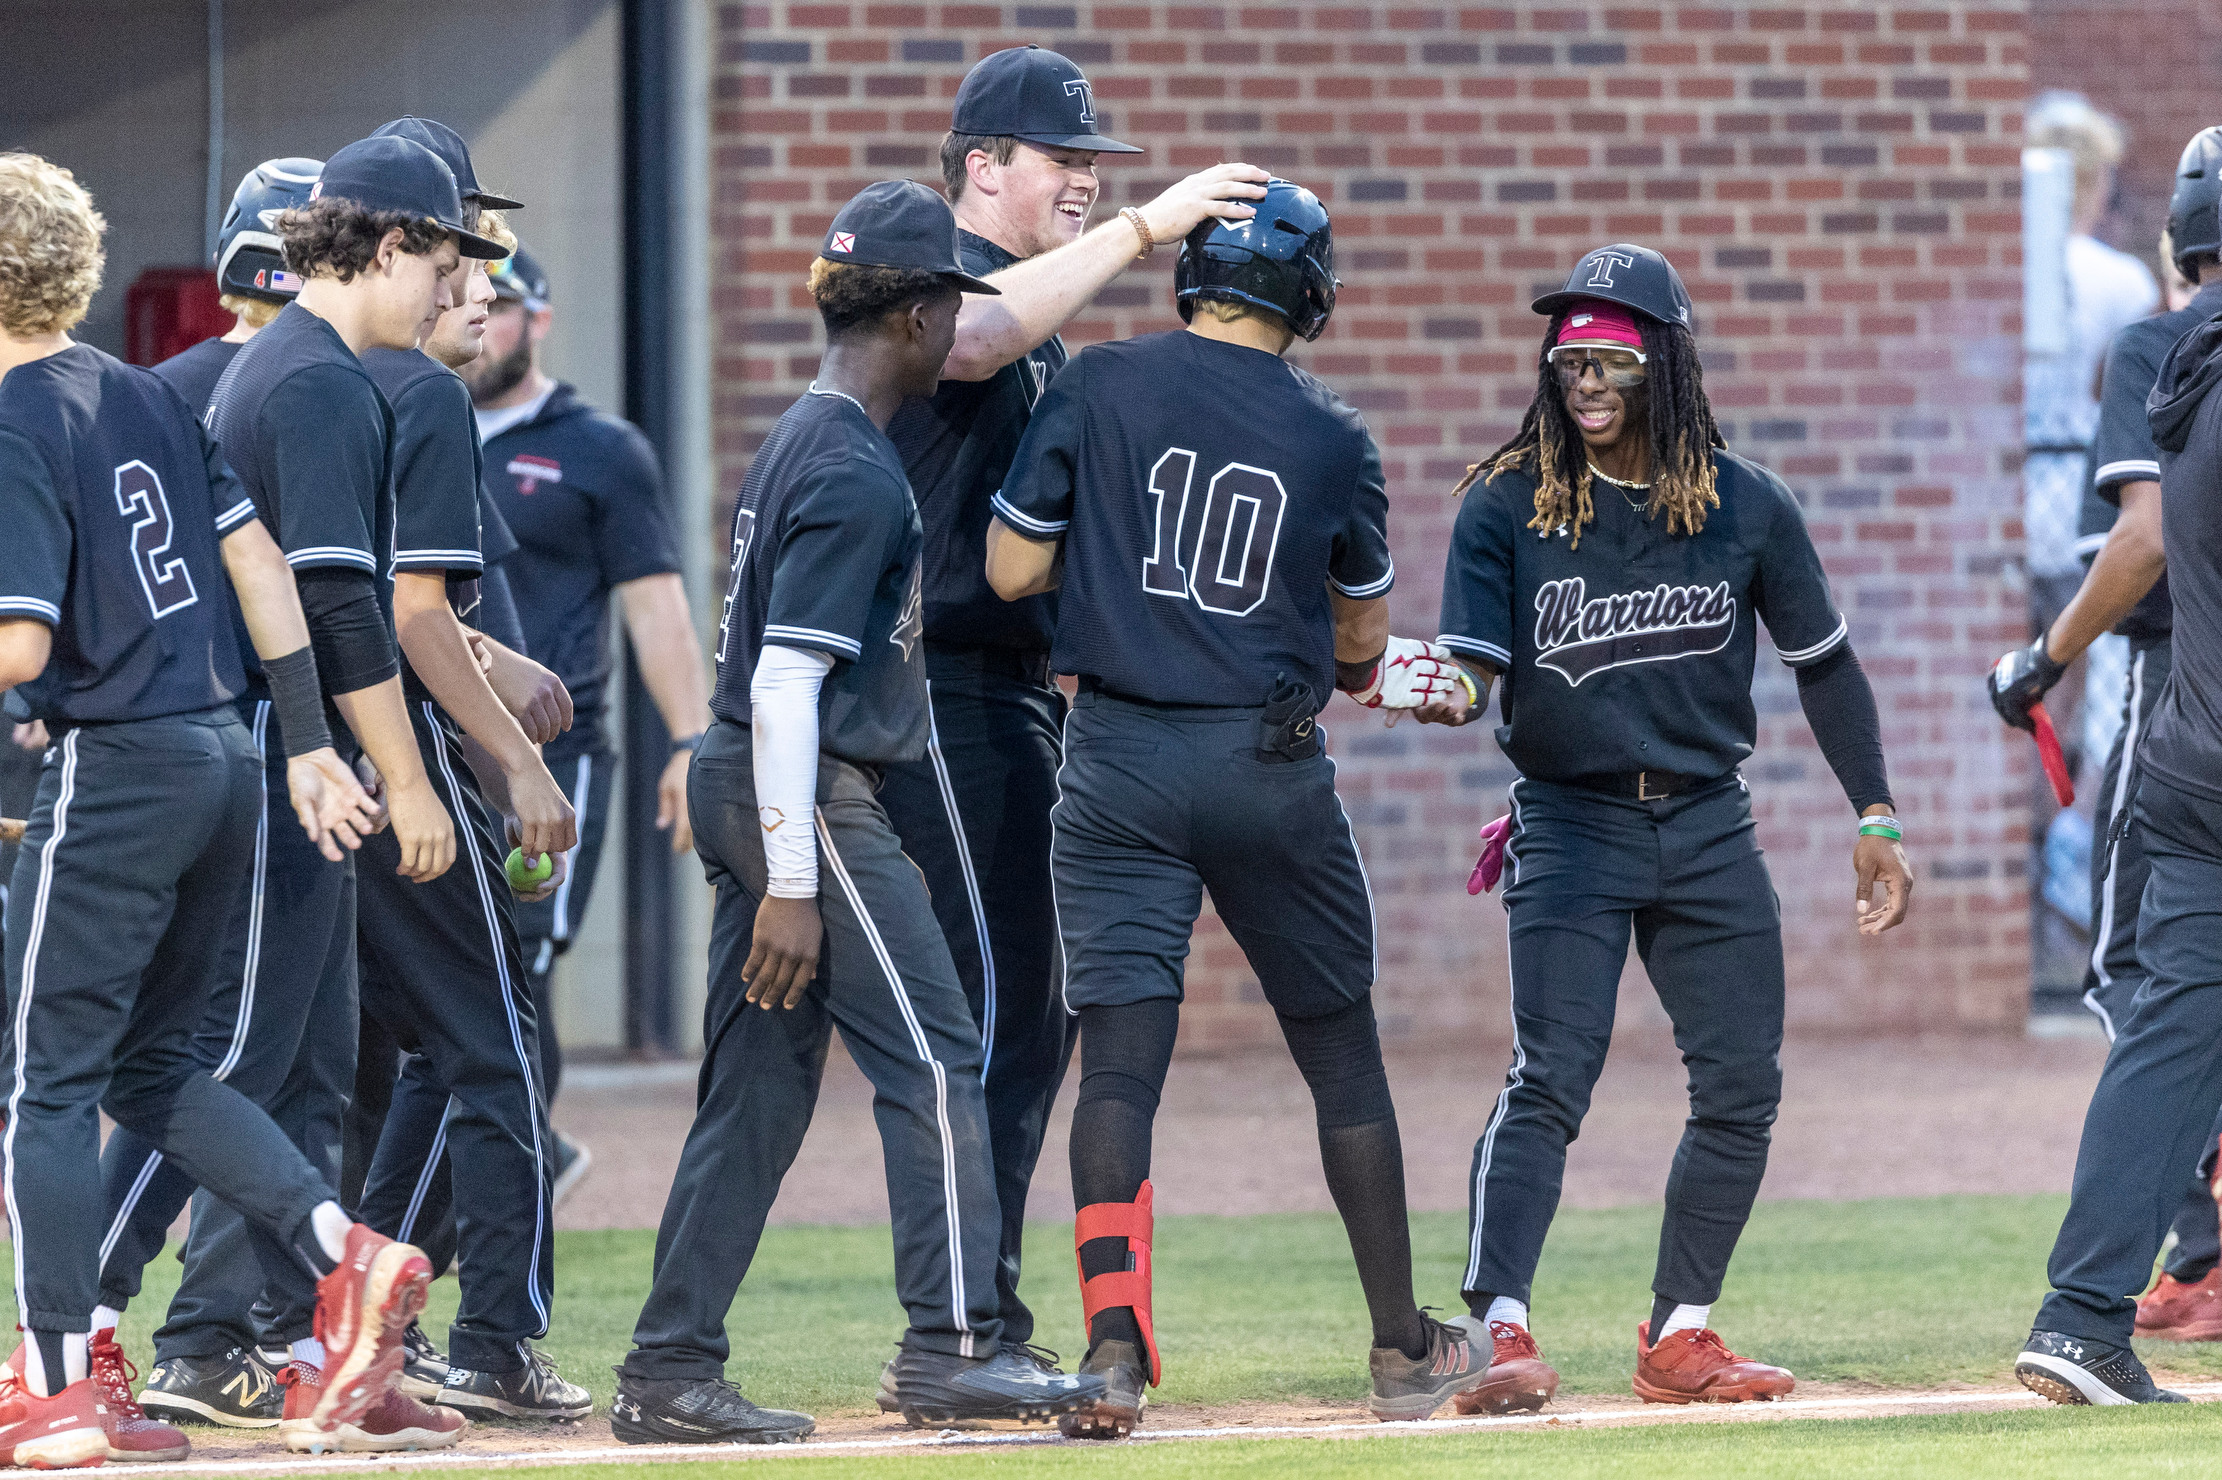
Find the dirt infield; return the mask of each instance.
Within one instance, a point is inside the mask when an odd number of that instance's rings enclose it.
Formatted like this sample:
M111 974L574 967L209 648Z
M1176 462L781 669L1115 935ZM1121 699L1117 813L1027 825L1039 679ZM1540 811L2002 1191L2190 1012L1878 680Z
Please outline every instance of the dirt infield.
M2035 1193L2067 1190L2083 1111L2106 1050L2098 1037L2046 1041L1990 1036L1798 1039L1785 1046L1786 1095L1764 1193L1768 1199L1833 1199L1965 1193ZM1306 1091L1284 1052L1268 1050L1177 1060L1156 1129L1153 1176L1160 1214L1328 1211ZM655 1226L693 1109L693 1069L687 1065L586 1067L572 1072L556 1105L556 1121L596 1150L596 1166L558 1215L564 1228L634 1228ZM1568 1169L1564 1203L1579 1208L1656 1202L1686 1110L1682 1068L1665 1036L1644 1030L1617 1041ZM1463 1207L1472 1145L1488 1116L1510 1057L1510 1043L1490 1041L1456 1052L1392 1047L1389 1066L1399 1109L1412 1207L1439 1210ZM889 1216L868 1084L836 1049L813 1126L772 1214L776 1223L872 1223ZM1076 1071L1061 1096L1029 1204L1031 1218L1063 1220L1073 1212L1064 1150Z
M1384 1424L1372 1421L1358 1404L1318 1402L1154 1407L1130 1443L1197 1443L1228 1439L1332 1438L1356 1440L1418 1434L1821 1419L1836 1420L2042 1408L2044 1402L2018 1387L1893 1391L1840 1382L1814 1385L1781 1402L1677 1407L1645 1404L1631 1396L1579 1396L1552 1403L1544 1413ZM825 1419L809 1442L784 1446L628 1446L615 1444L599 1416L556 1433L517 1426L476 1425L456 1450L412 1455L313 1457L287 1455L272 1437L238 1437L195 1429L195 1456L179 1465L130 1466L121 1472L137 1476L243 1474L274 1476L355 1471L525 1468L561 1464L758 1460L768 1462L817 1456L1065 1445L1054 1432L925 1432L879 1416ZM2170 1384L2198 1402L2222 1399L2222 1383Z

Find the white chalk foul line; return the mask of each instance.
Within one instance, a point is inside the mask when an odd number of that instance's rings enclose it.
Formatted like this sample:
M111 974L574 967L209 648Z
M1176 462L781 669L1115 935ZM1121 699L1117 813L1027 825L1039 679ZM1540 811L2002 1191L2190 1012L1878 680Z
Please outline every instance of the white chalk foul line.
M1108 1447L1063 1439L1055 1431L974 1433L944 1430L889 1438L814 1440L784 1445L611 1445L558 1450L494 1451L465 1448L429 1452L316 1457L261 1461L189 1461L171 1464L125 1466L119 1473L131 1476L295 1475L484 1467L533 1468L609 1462L666 1463L807 1458L815 1455L992 1447ZM1741 1421L1786 1420L1860 1408L1940 1408L1985 1405L2039 1407L2045 1401L2022 1389L1867 1395L1692 1406L1686 1410L1667 1406L1385 1422L1367 1420L1303 1425L1268 1425L1136 1430L1125 1443L1334 1437L1356 1439L1547 1427L1615 1426L1638 1420L1660 1421L1675 1413ZM2180 1384L2176 1390L2194 1398L2222 1398L2222 1383Z

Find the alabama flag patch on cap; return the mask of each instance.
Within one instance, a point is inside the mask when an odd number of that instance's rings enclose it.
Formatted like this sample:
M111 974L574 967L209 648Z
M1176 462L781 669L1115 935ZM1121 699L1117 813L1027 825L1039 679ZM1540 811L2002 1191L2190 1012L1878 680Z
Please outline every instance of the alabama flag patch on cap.
M855 245L854 233L836 232L831 235L830 250L839 253L848 254L853 252Z

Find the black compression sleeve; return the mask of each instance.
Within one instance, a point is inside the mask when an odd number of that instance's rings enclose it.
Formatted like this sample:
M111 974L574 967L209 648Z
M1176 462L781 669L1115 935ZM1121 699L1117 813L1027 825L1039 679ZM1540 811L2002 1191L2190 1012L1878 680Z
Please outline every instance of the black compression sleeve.
M305 646L291 653L262 661L263 672L271 694L286 755L290 759L334 744L325 719L324 705L312 648Z
M1848 641L1821 661L1796 669L1800 704L1822 752L1858 813L1877 803L1889 804L1891 800L1880 736L1879 716L1870 685Z
M392 632L376 599L374 580L369 573L350 568L324 567L297 572L297 585L324 691L335 696L373 687L400 673Z

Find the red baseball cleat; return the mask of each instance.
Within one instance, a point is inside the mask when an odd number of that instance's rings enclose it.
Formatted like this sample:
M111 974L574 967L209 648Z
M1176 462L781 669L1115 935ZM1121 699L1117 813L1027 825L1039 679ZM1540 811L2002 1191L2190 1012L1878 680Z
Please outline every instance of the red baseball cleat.
M385 1238L361 1223L349 1228L345 1259L319 1282L314 1331L325 1347L328 1366L310 1422L327 1434L356 1421L378 1404L397 1377L403 1362L403 1332L423 1308L432 1274L428 1260L416 1247Z
M1511 1322L1488 1322L1493 1351L1483 1384L1452 1399L1454 1411L1461 1415L1492 1414L1539 1410L1555 1394L1559 1374L1543 1360L1530 1331ZM1478 1326L1481 1322L1470 1316L1453 1325Z
M110 1448L105 1407L95 1384L89 1378L70 1385L51 1398L36 1397L11 1374L0 1381L0 1466L52 1469L98 1466L107 1460Z
M2222 1266L2217 1266L2200 1280L2187 1284L2163 1273L2153 1288L2138 1300L2135 1325L2136 1336L2175 1341L2222 1341Z
M191 1450L188 1436L177 1428L147 1416L136 1401L131 1385L137 1374L124 1355L112 1328L92 1333L89 1352L91 1382L99 1392L105 1409L108 1438L108 1459L123 1462L165 1462L185 1460Z
M1647 1402L1667 1403L1767 1401L1787 1395L1795 1386L1795 1378L1787 1370L1744 1359L1731 1352L1712 1329L1677 1331L1654 1345L1649 1342L1650 1323L1647 1319L1638 1325L1639 1361L1633 1380L1634 1391Z
M280 1381L286 1386L285 1415L278 1428L288 1450L309 1454L407 1451L453 1447L469 1423L459 1411L424 1405L391 1385L366 1413L329 1431L319 1426L313 1416L325 1390L319 1369L313 1364L296 1360L281 1372Z

